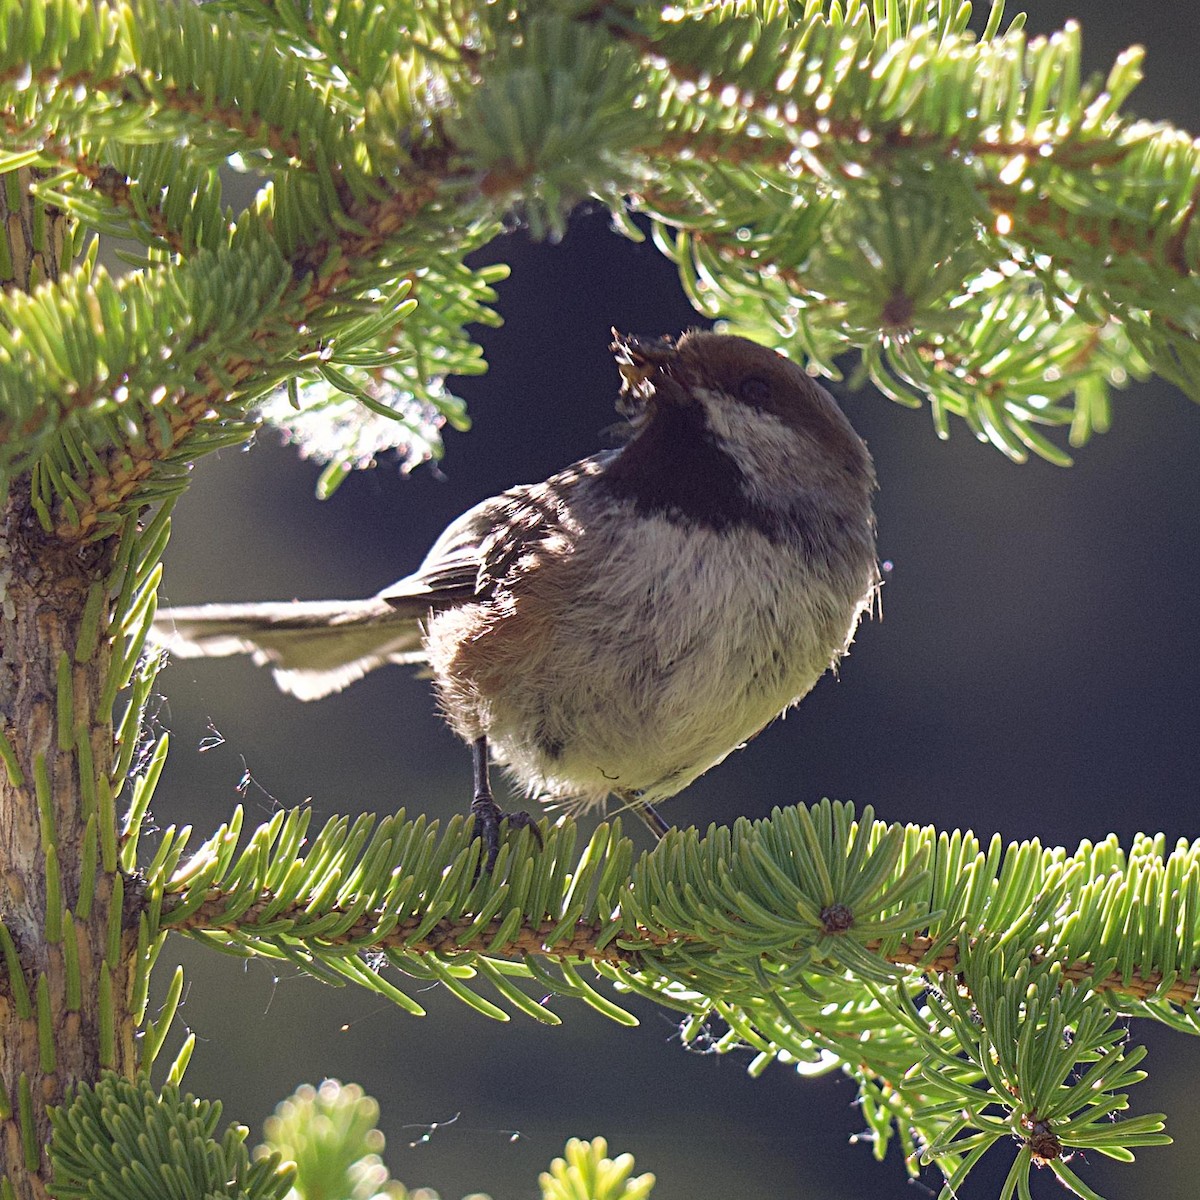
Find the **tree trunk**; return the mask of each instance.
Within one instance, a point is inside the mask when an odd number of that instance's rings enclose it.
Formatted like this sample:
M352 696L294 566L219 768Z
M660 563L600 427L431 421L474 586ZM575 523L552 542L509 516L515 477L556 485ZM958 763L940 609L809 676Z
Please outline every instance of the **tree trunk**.
M136 937L122 903L126 883L115 860L114 802L124 781L112 779L115 763L111 705L103 691L112 666L109 630L113 545L100 543L70 545L44 532L29 502L30 482L27 476L14 482L0 512L0 791L0 938L7 970L0 970L0 1172L8 1186L0 1194L24 1198L48 1196L48 1106L62 1102L74 1082L95 1080L103 1067L133 1073L136 1059L130 989ZM0 178L0 233L7 238L12 271L2 283L21 288L56 277L64 238L62 214L39 208L28 195L26 172Z

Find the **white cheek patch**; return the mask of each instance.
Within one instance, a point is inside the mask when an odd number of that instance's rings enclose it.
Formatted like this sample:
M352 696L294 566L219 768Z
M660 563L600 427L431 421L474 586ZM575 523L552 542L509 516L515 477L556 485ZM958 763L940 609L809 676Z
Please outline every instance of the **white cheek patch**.
M754 500L765 501L803 486L807 465L820 459L820 448L809 438L774 415L730 400L708 389L696 388L694 393L703 405L707 424L714 437L737 464L745 477L747 494Z

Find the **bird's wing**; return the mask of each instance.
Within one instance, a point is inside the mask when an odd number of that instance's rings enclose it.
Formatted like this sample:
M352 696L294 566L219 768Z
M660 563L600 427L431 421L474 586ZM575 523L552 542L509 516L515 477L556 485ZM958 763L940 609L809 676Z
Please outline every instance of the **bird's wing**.
M434 544L418 569L370 599L217 605L160 610L154 620L153 637L180 657L211 657L247 653L259 664L271 667L278 686L302 699L313 699L341 689L373 669L388 663L410 664L423 662L422 625L428 614L489 595L497 585L511 582L524 552L562 527L566 506L561 493L570 473L585 469L587 460L541 484L519 487L483 501L452 522Z
M563 531L571 522L569 498L579 477L595 471L610 455L601 455L580 461L542 483L516 486L475 506L451 523L437 540L416 571L380 592L378 597L400 611L438 610L489 596L496 587L511 583L522 558L544 541Z
M420 615L471 600L480 594L481 546L503 516L510 492L483 501L450 523L435 542L416 571L385 588L376 598L384 601L395 610Z

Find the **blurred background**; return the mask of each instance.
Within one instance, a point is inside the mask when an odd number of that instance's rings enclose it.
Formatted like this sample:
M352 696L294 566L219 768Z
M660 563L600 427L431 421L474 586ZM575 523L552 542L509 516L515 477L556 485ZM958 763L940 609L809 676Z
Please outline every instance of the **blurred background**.
M1162 831L1169 839L1198 837L1196 763L1200 737L1200 627L1191 610L1200 580L1200 410L1168 386L1154 381L1116 394L1113 430L1078 453L1075 467L1014 466L959 424L946 444L935 439L927 412L903 410L872 392L833 388L877 459L880 557L889 563L881 619L865 623L837 681L826 677L801 707L666 806L668 820L702 826L826 796L875 806L879 817L1074 847L1081 839ZM752 1081L744 1058L683 1051L672 1016L641 1004L639 1029L622 1030L581 1005L558 1003L563 1027L491 1023L434 988L417 996L430 1015L419 1021L366 994L333 990L260 962L244 963L175 939L157 977L166 981L171 958L185 963L190 981L180 1021L199 1038L186 1085L253 1129L294 1086L331 1076L358 1082L379 1100L392 1175L453 1199L478 1189L503 1200L537 1197L536 1177L569 1137L601 1135L658 1177L655 1200L707 1195L850 1198L937 1195L935 1175L909 1185L895 1154L883 1166L851 1138L864 1127L848 1079L804 1080L779 1065ZM491 372L456 384L475 422L470 434L447 432L444 462L403 475L390 463L353 477L325 504L312 498L318 469L265 433L251 449L204 460L176 516L162 603L368 595L413 568L443 526L472 503L515 483L533 481L602 446L619 380L607 351L609 327L654 335L697 323L665 259L610 232L604 213L580 211L560 245L534 244L519 231L491 245L478 259L511 263L513 276L499 287L503 328L479 331ZM277 692L265 671L231 662L175 662L161 675L158 719L174 740L153 818L209 831L242 802L250 823L311 799L318 816L399 808L445 817L469 803L470 757L436 718L426 683L397 667L378 672L339 696L305 706ZM1101 72L1132 41L1148 46L1147 77L1131 105L1140 116L1200 128L1194 64L1200 17L1194 5L1031 2L1029 27L1047 33L1078 16L1090 67ZM1167 1111L1175 1146L1142 1151L1134 1168L1094 1161L1073 1164L1105 1195L1193 1196L1200 1169L1200 1127L1192 1101L1200 1044L1141 1025L1132 1034L1150 1045L1150 1079L1132 1094L1133 1112ZM1011 1156L1003 1148L971 1178L964 1197L995 1195ZM1049 1174L1037 1180L1039 1195L1061 1194Z

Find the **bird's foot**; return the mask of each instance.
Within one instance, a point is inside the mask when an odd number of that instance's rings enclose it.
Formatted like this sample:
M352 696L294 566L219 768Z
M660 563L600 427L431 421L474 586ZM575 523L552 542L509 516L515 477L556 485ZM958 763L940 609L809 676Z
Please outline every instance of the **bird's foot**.
M543 838L533 816L525 811L510 813L503 812L490 794L476 795L470 807L474 819L473 837L483 840L485 854L484 868L489 875L493 872L500 846L500 823L507 822L512 829L530 828L539 849L544 848Z

